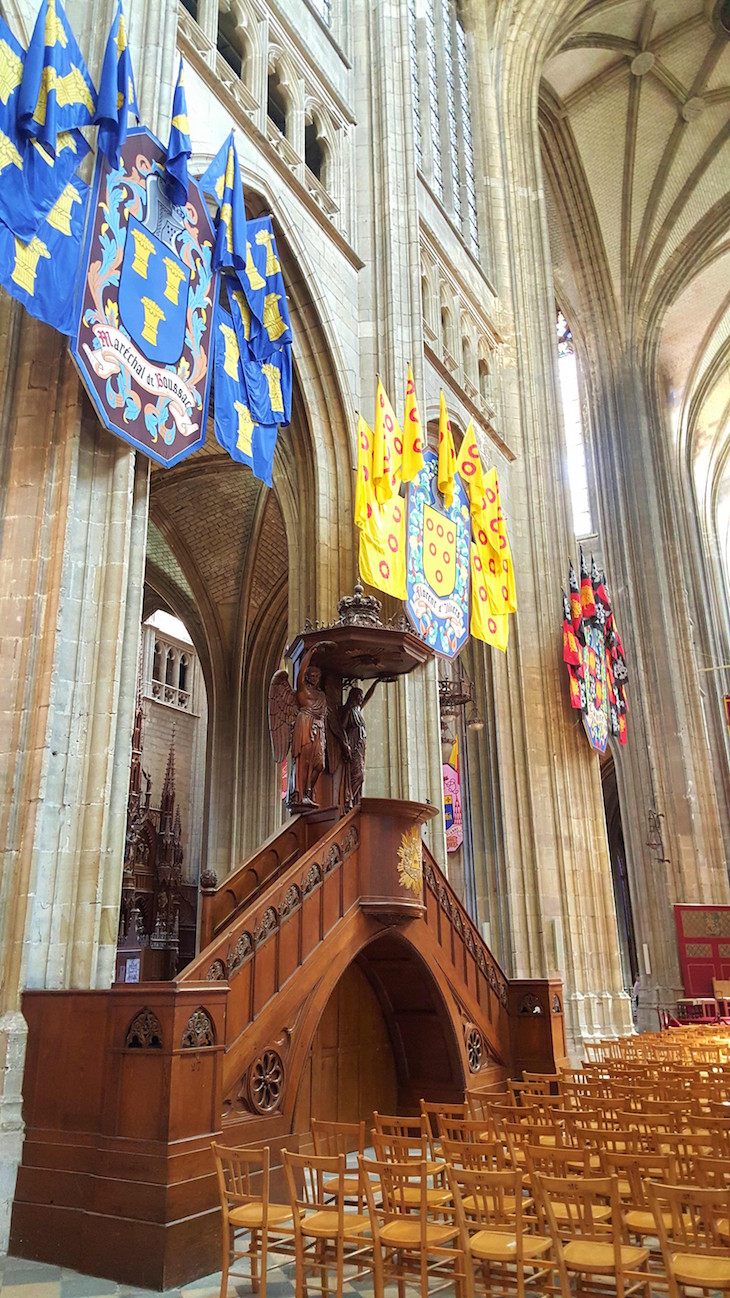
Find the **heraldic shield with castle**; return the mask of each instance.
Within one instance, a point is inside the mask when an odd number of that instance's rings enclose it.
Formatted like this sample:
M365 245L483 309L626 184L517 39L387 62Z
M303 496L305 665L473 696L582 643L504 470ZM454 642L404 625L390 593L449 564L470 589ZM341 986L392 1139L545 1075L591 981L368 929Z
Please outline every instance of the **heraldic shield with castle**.
M203 445L210 387L213 320L217 277L211 266L214 235L206 204L198 186L191 180L186 204L177 207L165 191L165 150L145 127L129 131L116 170L102 154L98 154L85 252L82 261L81 303L76 335L71 341L72 353L98 414L108 428L168 468Z

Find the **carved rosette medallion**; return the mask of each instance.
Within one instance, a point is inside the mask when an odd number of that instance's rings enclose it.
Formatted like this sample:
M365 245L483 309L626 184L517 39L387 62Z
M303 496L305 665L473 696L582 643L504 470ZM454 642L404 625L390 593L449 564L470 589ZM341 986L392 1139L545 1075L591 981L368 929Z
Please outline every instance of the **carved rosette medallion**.
M284 1064L277 1050L267 1049L254 1063L251 1068L249 1082L249 1096L251 1105L255 1112L263 1114L271 1112L279 1107L284 1087Z
M401 887L411 891L418 895L421 891L422 883L422 843L419 825L414 825L403 833L398 851L398 876Z
M465 1041L469 1068L471 1073L477 1073L482 1066L484 1055L484 1045L482 1035L474 1023L468 1023L465 1029Z

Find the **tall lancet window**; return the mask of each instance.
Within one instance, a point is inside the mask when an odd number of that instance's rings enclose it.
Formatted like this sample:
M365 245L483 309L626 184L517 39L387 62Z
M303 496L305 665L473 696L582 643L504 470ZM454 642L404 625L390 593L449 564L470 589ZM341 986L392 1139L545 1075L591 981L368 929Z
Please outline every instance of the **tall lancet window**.
M416 17L416 0L408 0L408 22L411 75L412 106L414 137L414 145L417 167L422 167L423 157L421 119L420 92L418 69L418 51Z
M438 88L436 29L434 14L434 0L427 0L426 15L426 42L428 87L429 121L431 137L432 181L434 190L438 198L443 201L444 193Z
M558 351L558 366L563 413L567 468L573 516L573 527L576 538L591 536L595 530L592 518L585 439L581 411L577 361L572 333L562 312L558 310L556 319Z
M468 243L476 257L479 253L479 236L472 129L466 33L462 22L457 12L456 21L456 38L458 77L462 134L462 148L465 196L466 200L466 223L462 227Z
M452 7L451 0L441 0L445 77L448 127L448 147L450 162L452 189L452 208L457 225L462 228L461 174L456 103L455 76L455 67L452 36Z

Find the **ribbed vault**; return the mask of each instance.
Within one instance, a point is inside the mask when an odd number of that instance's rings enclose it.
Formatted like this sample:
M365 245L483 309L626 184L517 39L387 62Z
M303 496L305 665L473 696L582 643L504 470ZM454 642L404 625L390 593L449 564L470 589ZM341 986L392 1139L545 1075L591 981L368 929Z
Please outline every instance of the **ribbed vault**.
M724 597L718 601L719 621L726 622L730 525L730 200L730 7L710 0L592 0L559 26L544 71L540 108L550 208L555 215L553 245L557 283L575 309L580 330L581 280L589 257L592 276L602 284L603 332L641 358L675 451L679 483L697 523L696 533L706 563L719 559L725 568Z

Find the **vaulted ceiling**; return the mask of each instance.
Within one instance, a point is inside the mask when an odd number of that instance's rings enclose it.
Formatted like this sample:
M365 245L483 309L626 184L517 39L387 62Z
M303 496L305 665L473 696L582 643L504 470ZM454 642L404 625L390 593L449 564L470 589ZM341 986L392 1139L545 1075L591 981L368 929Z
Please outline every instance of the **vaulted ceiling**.
M556 276L577 305L581 300L581 255L597 259L613 328L651 364L666 402L667 424L682 465L691 470L698 511L709 533L727 546L730 500L730 1L716 0L591 0L565 21L545 66L541 108L552 142L547 172ZM580 204L590 229L581 254L570 234L570 205Z

